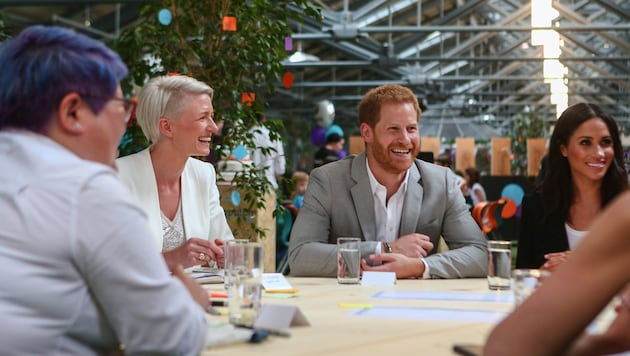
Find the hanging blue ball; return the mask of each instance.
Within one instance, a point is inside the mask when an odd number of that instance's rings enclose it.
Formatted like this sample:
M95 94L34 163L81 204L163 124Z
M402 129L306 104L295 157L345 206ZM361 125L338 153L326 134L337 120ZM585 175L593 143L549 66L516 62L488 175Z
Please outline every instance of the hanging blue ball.
M158 13L158 19L159 23L165 26L167 26L171 24L172 20L172 15L169 9L163 8L165 9L161 9Z

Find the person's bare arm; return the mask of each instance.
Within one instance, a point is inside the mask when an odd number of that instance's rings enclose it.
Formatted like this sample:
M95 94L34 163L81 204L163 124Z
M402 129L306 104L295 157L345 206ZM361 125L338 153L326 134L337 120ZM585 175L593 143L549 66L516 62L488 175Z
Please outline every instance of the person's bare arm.
M615 354L630 350L630 288L629 286L621 296L621 302L616 308L617 316L609 326L607 330L601 334L590 334L584 333L570 348L566 355L577 356L590 356Z
M182 245L174 249L162 253L165 260L170 270L172 270L176 265L181 265L185 268L196 265L205 264L210 260L214 260L218 262L223 259L223 247L217 245L216 241L210 241L198 238L190 238Z
M546 262L540 268L552 272L558 268L562 263L566 262L570 255L572 251L569 250L562 252L549 253L545 255Z
M172 270L173 275L181 281L191 295L194 300L206 311L210 303L207 291L202 288L201 285L188 276L184 271L181 265L176 265Z
M474 190L473 192L477 197L479 202L485 202L486 200L486 198L484 194L481 190Z
M603 214L592 225L591 231L572 254L570 259L564 263L545 281L541 287L492 331L484 348L484 355L558 355L566 352L577 339L584 329L605 306L630 280L630 246L627 242L627 232L630 228L628 213L630 206L630 193L624 193L621 198L610 204Z

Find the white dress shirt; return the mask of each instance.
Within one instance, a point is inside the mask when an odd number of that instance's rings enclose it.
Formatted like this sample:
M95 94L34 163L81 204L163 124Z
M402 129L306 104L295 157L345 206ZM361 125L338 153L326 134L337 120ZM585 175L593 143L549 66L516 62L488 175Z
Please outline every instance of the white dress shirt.
M64 147L44 136L26 132L3 132L0 136L0 212L3 222L0 226L0 285L4 286L0 295L0 347L4 355L101 355L117 349L120 343L125 345L125 354L199 354L204 346L206 334L205 312L194 301L182 283L171 276L162 256L151 247L153 241L144 212L137 206L111 167L84 160Z
M256 168L264 168L265 176L271 183L274 189L278 188L276 176L283 175L286 169L285 155L282 142L278 140L272 141L270 138L270 134L269 129L262 125L260 126L254 126L249 130L253 135L253 141L256 146L252 149L249 150L251 159ZM263 154L263 151L259 148L266 148L270 150L267 154Z
M379 183L374 176L370 167L369 162L366 157L366 163L371 189L373 193L376 234L376 240L383 242L393 242L398 238L405 195L407 188L409 173L408 169L403 180L403 181L396 192L387 201L387 191L386 187ZM422 277L426 279L430 277L429 266L424 259L421 259L426 267ZM375 253L380 254L382 250L382 243L378 243L376 248Z

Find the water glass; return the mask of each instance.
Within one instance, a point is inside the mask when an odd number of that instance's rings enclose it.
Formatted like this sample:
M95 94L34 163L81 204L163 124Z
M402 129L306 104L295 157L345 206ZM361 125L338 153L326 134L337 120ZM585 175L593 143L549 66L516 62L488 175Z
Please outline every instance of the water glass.
M337 280L339 284L358 284L360 279L360 246L361 242L360 238L350 237L341 237L337 239Z
M487 273L488 286L490 290L509 290L511 287L511 277L512 255L512 241L490 240L487 245L488 247L488 275Z
M524 300L528 298L541 283L544 278L550 275L550 271L535 269L516 269L512 272L513 280L514 303L515 307L521 304Z
M230 323L237 325L247 326L251 327L254 323L260 310L261 302L262 277L264 261L264 250L262 244L258 243L249 242L247 243L235 243L230 245L228 249L229 253L229 269L226 270L229 282L228 291L228 315Z
M235 239L231 240L226 240L224 243L224 283L225 289L228 289L230 284L230 276L229 271L231 270L230 265L230 246L234 245L245 244L249 243L249 239ZM231 253L237 256L243 251L239 249L234 249Z

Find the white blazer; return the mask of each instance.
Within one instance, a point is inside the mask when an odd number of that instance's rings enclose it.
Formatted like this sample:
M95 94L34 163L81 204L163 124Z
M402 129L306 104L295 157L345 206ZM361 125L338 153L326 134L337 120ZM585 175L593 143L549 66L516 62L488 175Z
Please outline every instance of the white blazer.
M194 237L212 240L218 238L222 240L233 239L233 235L227 222L224 211L220 204L220 197L216 182L216 174L213 165L194 158L189 158L182 173L181 182L181 198L184 233L187 239ZM120 158L116 160L121 180L127 187L148 216L150 228L155 239L157 251L162 251L163 235L157 184L148 148L140 152Z

